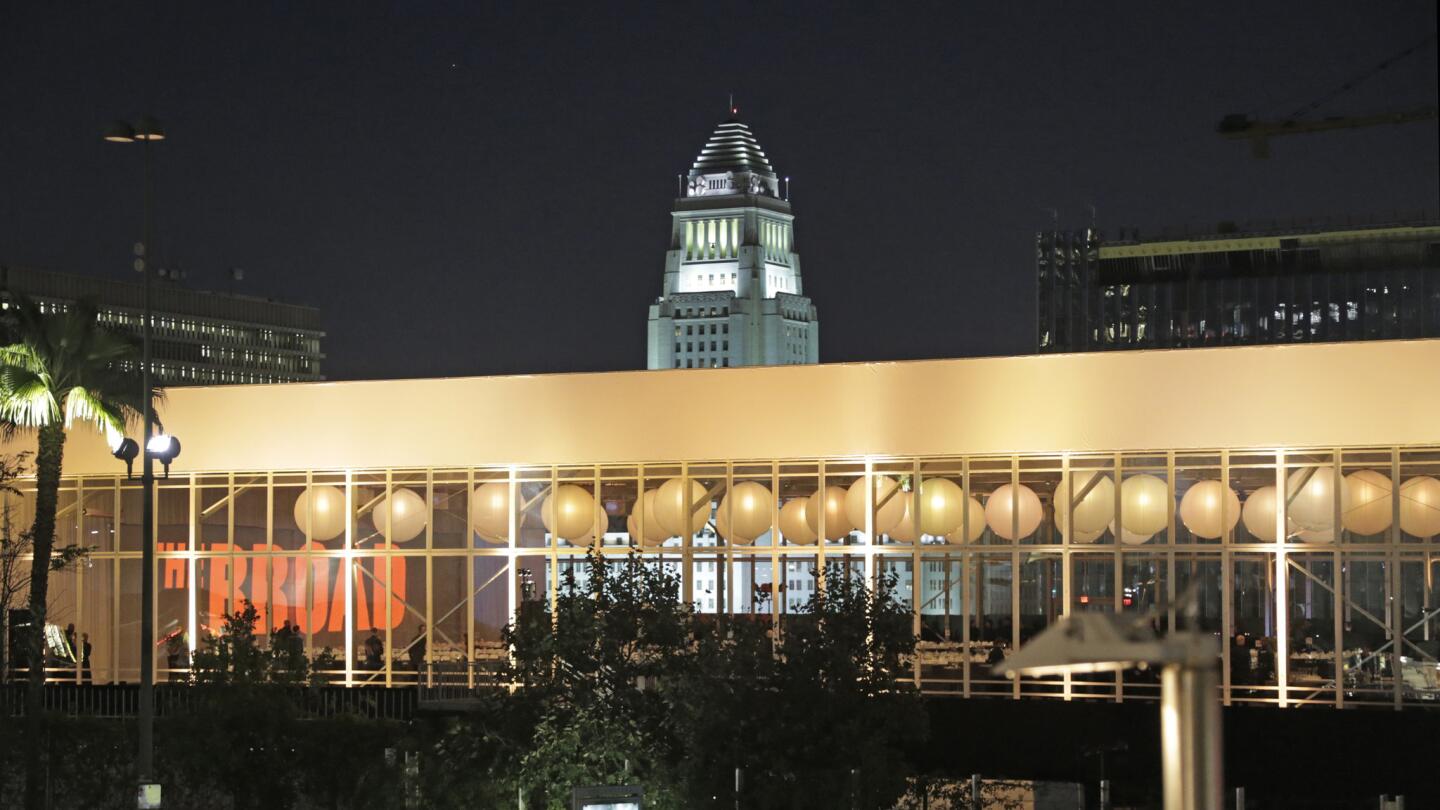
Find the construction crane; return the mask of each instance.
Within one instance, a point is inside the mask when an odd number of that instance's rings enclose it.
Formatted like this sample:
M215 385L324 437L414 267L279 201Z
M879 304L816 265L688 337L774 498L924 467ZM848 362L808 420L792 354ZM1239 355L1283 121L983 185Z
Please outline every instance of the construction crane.
M1282 120L1264 121L1242 113L1225 115L1216 127L1217 133L1225 138L1250 141L1253 157L1264 159L1270 155L1269 139L1277 136L1310 133L1384 125L1396 125L1434 120L1440 112L1434 104L1403 110L1365 115L1331 116L1319 119L1305 119L1308 114L1430 44L1437 37L1432 33L1413 45L1387 58L1374 67L1350 80L1317 99L1301 107Z

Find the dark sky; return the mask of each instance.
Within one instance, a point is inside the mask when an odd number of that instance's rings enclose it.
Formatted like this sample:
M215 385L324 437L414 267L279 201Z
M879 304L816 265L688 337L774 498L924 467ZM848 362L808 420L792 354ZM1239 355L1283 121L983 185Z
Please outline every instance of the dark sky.
M0 262L125 277L139 225L139 149L98 139L106 121L153 111L172 136L159 149L162 249L200 287L225 287L228 267L246 269L242 290L321 306L332 379L643 368L646 306L659 293L674 184L735 98L778 172L791 176L805 286L820 310L824 362L1021 353L1033 347L1033 234L1058 208L1061 226L1086 225L1094 203L1102 230L1309 216L1380 215L1440 207L1435 123L1276 140L1268 162L1211 133L1225 112L1285 115L1436 30L1435 0L1360 2L1065 3L900 2L843 14L838 3L441 3L58 3L0 0ZM1334 101L1321 114L1374 112L1436 102L1436 52L1434 44Z

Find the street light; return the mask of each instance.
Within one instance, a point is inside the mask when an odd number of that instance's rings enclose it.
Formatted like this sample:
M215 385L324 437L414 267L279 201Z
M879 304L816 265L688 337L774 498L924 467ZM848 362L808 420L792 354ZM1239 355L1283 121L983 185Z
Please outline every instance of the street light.
M1120 671L1153 665L1161 667L1161 729L1163 794L1165 810L1221 810L1223 785L1223 766L1221 756L1221 715L1217 696L1219 647L1214 636L1192 632L1172 632L1161 638L1149 625L1149 616L1116 616L1108 613L1082 612L1067 616L1023 646L993 671L1011 678L1021 675L1042 676Z
M154 659L153 639L154 571L154 455L148 451L142 454L142 544L140 693L138 719L138 764L139 790L136 806L143 808L160 808L160 785L153 783ZM142 329L141 390L143 434L140 444L148 446L153 433L154 419L151 397L151 338L152 326L151 277L153 272L146 255L153 254L154 234L154 190L151 145L165 139L164 129L156 119L146 114L135 123L119 121L107 128L103 136L105 141L117 143L141 143L143 159L143 224L142 241L136 245L135 269L142 273L143 324ZM116 455L130 465L138 448L127 447L123 440L116 449ZM132 455L127 459L118 454L121 449ZM174 449L178 455L178 441Z

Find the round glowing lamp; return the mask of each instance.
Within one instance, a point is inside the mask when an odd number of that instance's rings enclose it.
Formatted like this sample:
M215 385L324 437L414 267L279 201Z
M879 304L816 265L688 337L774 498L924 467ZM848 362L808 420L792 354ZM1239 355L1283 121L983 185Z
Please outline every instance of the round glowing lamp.
M720 517L724 515L727 525L737 538L742 538L745 543L750 542L771 529L772 496L768 488L758 482L746 481L737 483L722 500L717 512L717 530ZM732 533L728 531L721 534L729 538Z
M371 514L372 523L387 541L394 543L404 543L413 539L423 531L427 522L428 512L424 499L411 489L402 487L392 490L391 494L380 501Z
M1240 501L1235 491L1216 480L1202 480L1191 485L1181 500L1179 514L1181 521L1194 536L1206 539L1217 539L1234 528L1239 522L1241 515Z
M817 539L816 533L810 529L806 514L809 502L808 498L800 497L788 501L781 509L779 519L781 532L784 538L791 543L800 544L813 544Z
M1043 519L1044 511L1038 495L1029 487L1023 484L1016 485L1006 484L997 488L990 496L985 505L985 518L991 530L996 536L1013 541L1030 536L1038 529Z
M1167 527L1169 519L1169 492L1165 481L1153 475L1141 474L1125 478L1121 486L1121 525L1124 530L1138 537L1143 536L1146 540Z
M305 536L312 541L327 541L343 533L346 525L345 502L344 494L337 487L321 485L308 488L297 498L293 511L295 522Z
M935 477L923 479L920 489L920 529L923 534L939 537L950 535L964 521L965 494L961 487L948 478Z
M1357 535L1371 536L1381 534L1390 528L1393 518L1393 487L1389 477L1375 470L1360 470L1345 476L1349 497L1349 502L1342 516L1342 524L1345 529Z
M576 541L593 532L595 517L595 502L589 491L577 485L564 484L556 487L542 502L541 512L542 522L547 531L555 536L568 541Z
M905 500L908 496L895 479L885 476L877 476L868 479L862 476L850 485L845 496L845 514L850 524L861 529L866 525L866 481L873 482L873 503L876 508L874 520L875 535L886 534L899 523L906 510Z
M1274 486L1265 486L1256 489L1245 500L1242 512L1242 521L1249 533L1255 538L1264 542L1275 542L1277 538L1276 524L1277 517L1276 491Z
M1418 476L1405 481L1400 488L1400 524L1403 531L1415 537L1429 538L1440 534L1440 480L1429 476Z
M818 537L820 533L820 518L823 513L825 523L824 528L826 540L837 540L846 536L855 528L846 515L845 504L846 490L838 486L829 486L811 495L806 510L806 518L809 529Z
M666 481L659 487L655 499L654 512L661 528L667 532L667 536L691 536L704 526L710 517L710 503L705 486L695 479L673 478Z
M1335 469L1329 465L1298 468L1287 477L1287 518L1295 523L1302 531L1325 531L1333 528L1335 508ZM1342 513L1349 508L1348 485L1342 478L1340 490Z
M1113 479L1097 470L1087 471L1078 471L1062 476L1055 492L1055 511L1057 524L1063 532L1067 530L1072 516L1075 532L1072 541L1082 542L1077 537L1091 535L1096 539L1104 532L1114 516L1115 506L1115 491ZM1068 518L1064 507L1067 497L1071 504Z
M476 487L472 494L472 528L481 539L490 544L505 544L508 538L510 514L510 490L508 482L496 482L483 483Z

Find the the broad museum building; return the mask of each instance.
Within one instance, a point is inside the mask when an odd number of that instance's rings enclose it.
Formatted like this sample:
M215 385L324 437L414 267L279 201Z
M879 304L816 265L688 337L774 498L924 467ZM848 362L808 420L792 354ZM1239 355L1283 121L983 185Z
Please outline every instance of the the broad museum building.
M783 628L830 575L894 576L921 639L911 675L926 693L1023 698L1154 700L1159 683L1149 671L1010 680L992 675L992 666L1059 618L1080 611L1128 612L1162 627L1200 627L1223 639L1223 699L1231 704L1401 706L1436 703L1440 610L1440 339L906 362L172 389L160 415L184 450L156 487L156 602L141 605L141 490L99 436L76 429L67 447L57 543L94 547L88 562L54 580L50 623L89 635L94 683L138 681L140 610L154 611L158 678L177 677L192 650L244 599L258 608L263 632L295 626L311 651L332 650L337 684L493 683L502 629L524 599L553 599L559 574L597 547L606 555L641 554L682 574L684 595L700 612L742 614ZM7 526L28 527L33 493L8 496Z

